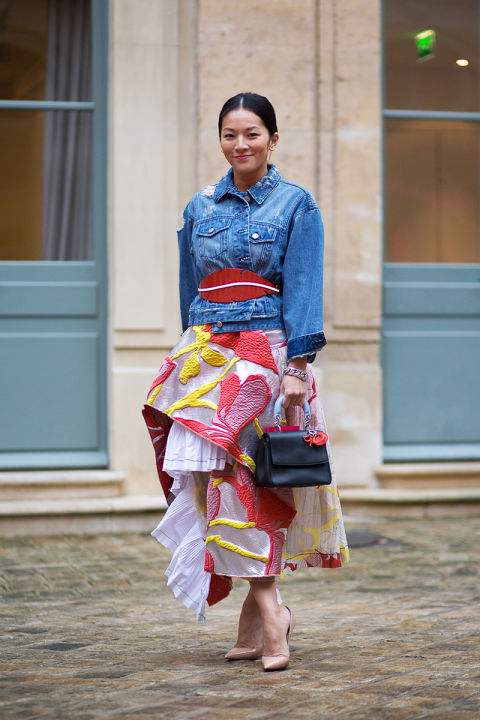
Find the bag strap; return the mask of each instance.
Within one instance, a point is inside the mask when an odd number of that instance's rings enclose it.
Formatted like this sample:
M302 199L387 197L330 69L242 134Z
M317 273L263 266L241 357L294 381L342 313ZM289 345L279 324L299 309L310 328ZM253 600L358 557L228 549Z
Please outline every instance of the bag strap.
M277 399L274 406L274 422L276 429L280 431L281 429L282 405L285 395L281 394ZM311 418L310 407L307 400L305 398L303 406L305 422L305 429L309 431L309 427Z

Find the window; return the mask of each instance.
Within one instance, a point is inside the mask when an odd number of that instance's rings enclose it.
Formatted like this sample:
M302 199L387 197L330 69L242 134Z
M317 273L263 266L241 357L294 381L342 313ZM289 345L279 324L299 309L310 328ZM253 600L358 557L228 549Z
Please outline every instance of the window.
M63 260L93 260L91 180L92 174L91 32L90 0L3 0L0 4L0 169L0 261Z
M428 263L480 263L480 172L479 5L478 0L384 0L385 71L385 195L386 245L385 258L387 262Z

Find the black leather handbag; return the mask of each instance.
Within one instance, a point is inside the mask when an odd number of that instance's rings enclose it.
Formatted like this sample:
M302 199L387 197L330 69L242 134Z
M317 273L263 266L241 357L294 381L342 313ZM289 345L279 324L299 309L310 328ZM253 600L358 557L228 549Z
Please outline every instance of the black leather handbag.
M284 396L280 395L276 402L274 412L275 430L264 432L260 440L256 458L256 468L255 481L258 486L275 488L329 485L332 479L326 444L328 437L326 433L309 428L311 416L307 400L304 404L305 430L281 430L281 409Z

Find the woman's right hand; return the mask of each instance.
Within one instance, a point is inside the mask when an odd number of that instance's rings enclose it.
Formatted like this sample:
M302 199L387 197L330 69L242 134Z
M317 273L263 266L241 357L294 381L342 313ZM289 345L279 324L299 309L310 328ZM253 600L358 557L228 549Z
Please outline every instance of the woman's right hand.
M306 382L297 377L290 375L284 375L283 378L280 389L280 394L285 395L282 405L285 409L292 408L296 406L303 406L304 401L305 401L307 386Z

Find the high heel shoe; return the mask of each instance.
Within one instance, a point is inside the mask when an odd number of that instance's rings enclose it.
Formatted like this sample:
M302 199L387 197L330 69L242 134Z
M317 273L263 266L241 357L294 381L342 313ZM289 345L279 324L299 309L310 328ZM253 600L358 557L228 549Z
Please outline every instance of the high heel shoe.
M253 660L257 659L261 657L263 652L263 648L253 648L249 649L245 648L239 648L235 646L224 655L225 659L233 661L236 660Z
M285 607L290 615L289 624L286 632L287 646L287 654L279 654L272 656L267 656L263 655L262 660L262 664L264 671L272 671L285 669L288 665L289 661L289 648L288 648L292 632L295 626L295 618L291 610L286 605Z

